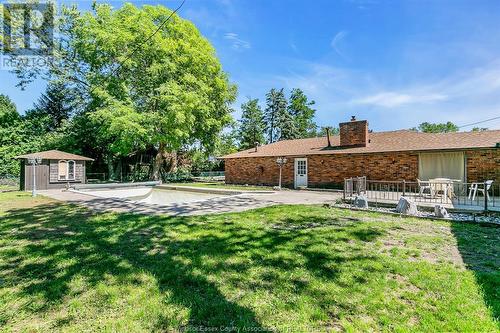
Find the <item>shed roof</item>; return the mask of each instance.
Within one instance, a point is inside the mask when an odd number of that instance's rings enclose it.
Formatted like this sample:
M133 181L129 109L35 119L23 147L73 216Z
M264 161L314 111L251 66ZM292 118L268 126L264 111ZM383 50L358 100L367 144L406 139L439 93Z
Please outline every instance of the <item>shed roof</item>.
M328 147L326 137L322 137L280 141L258 147L256 152L254 148L223 156L223 159L253 157L286 156L328 154L352 154L409 151L459 150L464 149L487 148L494 148L500 141L500 130L493 130L474 132L436 133L425 133L409 130L397 130L399 131L377 132L369 133L369 144L365 147L341 147L339 135L331 136L331 141L332 147Z
M57 150L47 150L49 151L36 152L28 154L16 156L16 158L21 159L27 159L37 157L39 157L43 159L47 159L70 160L93 161L93 159L91 158L86 157Z

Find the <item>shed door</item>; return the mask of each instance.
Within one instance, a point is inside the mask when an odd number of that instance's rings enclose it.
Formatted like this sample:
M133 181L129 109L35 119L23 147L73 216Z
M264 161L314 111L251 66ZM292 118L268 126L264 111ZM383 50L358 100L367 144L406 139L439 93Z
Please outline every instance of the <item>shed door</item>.
M37 190L46 190L48 187L48 162L43 161L41 165L36 165L36 175L35 173L36 181L36 186ZM25 176L26 186L25 190L33 190L33 165L27 163L25 171L26 170Z
M44 161L43 164L39 165L37 171L41 174L38 176L37 174L37 185L38 189L43 190L44 190L48 189L49 173L49 166L48 161Z

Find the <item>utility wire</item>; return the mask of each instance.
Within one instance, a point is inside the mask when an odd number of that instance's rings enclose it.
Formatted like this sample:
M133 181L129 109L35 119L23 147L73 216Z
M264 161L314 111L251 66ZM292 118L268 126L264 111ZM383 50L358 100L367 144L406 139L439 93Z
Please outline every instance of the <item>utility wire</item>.
M119 66L112 71L110 75L110 76L115 74L122 66L123 68L123 63L128 60L131 56L135 54L135 52L139 50L143 45L154 37L166 23L170 20L173 15L179 11L184 4L186 0L183 0L179 6L162 22L154 32L135 48L134 49L122 62L119 62Z
M464 125L457 127L460 128L466 127L479 124L490 121L498 119L500 119L500 116L498 116L493 118L492 118L477 122Z
M181 9L184 4L186 0L183 0L179 6L173 11L171 13L157 28L155 31L142 42L137 46L133 49L131 53L127 55L123 61L116 61L119 63L117 67L106 77L109 78L114 75L118 72L118 70L122 68L125 61L131 58L131 56L135 54L142 46L153 38L161 29L172 17L175 14ZM96 87L94 86L89 92L91 95Z

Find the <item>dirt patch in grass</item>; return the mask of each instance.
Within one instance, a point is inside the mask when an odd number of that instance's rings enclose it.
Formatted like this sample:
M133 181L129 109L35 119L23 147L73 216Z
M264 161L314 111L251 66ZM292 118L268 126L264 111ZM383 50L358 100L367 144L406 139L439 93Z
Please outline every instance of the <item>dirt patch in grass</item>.
M407 257L412 261L419 260L424 260L430 263L435 263L447 262L452 263L458 267L465 268L461 253L458 248L457 242L452 232L451 227L444 222L432 221L422 221L419 223L414 223L402 224L390 230L387 235L382 241L381 252L399 253Z
M400 274L389 273L388 275L388 279L391 279L398 282L404 290L406 290L410 292L415 293L421 290L421 289L409 282L408 278Z
M270 227L277 230L285 230L289 231L309 229L319 228L326 227L347 227L353 225L353 223L362 221L358 218L343 217L341 218L331 218L333 219L326 218L320 219L322 218L315 219L314 221L310 221L307 219L286 219L278 224L272 224Z

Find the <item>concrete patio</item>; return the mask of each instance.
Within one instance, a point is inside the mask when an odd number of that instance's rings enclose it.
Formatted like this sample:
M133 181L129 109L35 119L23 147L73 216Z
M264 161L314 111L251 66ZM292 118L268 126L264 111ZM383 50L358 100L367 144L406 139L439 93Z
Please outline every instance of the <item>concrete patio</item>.
M243 211L251 209L281 204L321 204L334 201L342 197L342 193L287 190L264 194L257 194L247 193L239 195L224 196L206 200L188 203L179 203L164 205L142 204L123 199L113 198L102 198L64 190L45 190L38 193L53 199L70 203L81 205L95 211L103 211L126 212L144 214L161 214L174 216L187 215L197 215Z

